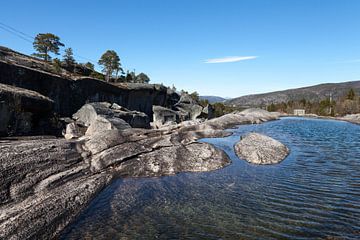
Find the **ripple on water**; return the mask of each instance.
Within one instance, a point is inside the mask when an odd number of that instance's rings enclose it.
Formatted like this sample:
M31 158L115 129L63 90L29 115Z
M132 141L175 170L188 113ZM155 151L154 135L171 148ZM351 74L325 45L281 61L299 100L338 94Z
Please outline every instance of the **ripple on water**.
M293 118L286 118L281 120L258 125L239 126L231 137L220 139L204 139L227 152L233 161L231 165L223 169L207 173L184 173L169 177L132 179L119 179L101 193L79 217L76 221L65 229L61 237L63 239L81 239L85 238L102 239L255 239L263 238L274 239L293 239L324 238L330 236L338 236L349 239L360 239L360 154L360 127L349 123L335 121ZM233 152L233 145L239 140L239 136L252 131L268 135L284 143L290 148L291 152L286 160L277 165L269 166L256 166L238 159Z

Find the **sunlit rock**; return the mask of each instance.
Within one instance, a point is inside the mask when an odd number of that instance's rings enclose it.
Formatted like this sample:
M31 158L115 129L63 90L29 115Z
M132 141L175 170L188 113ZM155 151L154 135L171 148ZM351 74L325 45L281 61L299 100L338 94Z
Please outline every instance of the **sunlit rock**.
M241 139L235 146L235 151L238 157L244 159L249 162L255 164L275 164L280 162L286 158L289 153L289 149L285 145L278 141L274 139L264 135L256 133L251 133L241 138Z

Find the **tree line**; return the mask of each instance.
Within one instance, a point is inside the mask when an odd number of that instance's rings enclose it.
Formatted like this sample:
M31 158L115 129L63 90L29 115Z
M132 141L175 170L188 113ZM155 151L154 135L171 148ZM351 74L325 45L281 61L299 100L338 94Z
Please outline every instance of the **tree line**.
M76 73L82 75L86 75L110 82L122 82L145 83L149 83L150 79L144 72L136 75L135 71L128 71L125 73L122 67L119 56L115 50L108 50L104 53L102 55L98 61L98 63L102 68L102 73L97 72L93 63L89 62L83 63L77 63L74 57L73 50L71 47L64 49L64 54L62 60L58 58L52 59L50 54L59 55L60 48L65 46L65 44L61 42L60 37L50 33L38 33L34 40L33 45L36 52L32 55L52 64L56 73L60 73L62 68L72 73ZM86 70L80 70L81 68Z
M319 101L309 101L304 98L298 101L291 101L274 104L267 105L266 108L269 111L275 111L287 113L292 114L295 109L304 109L306 112L323 116L342 116L348 114L352 114L360 112L360 96L357 95L354 89L351 88L341 97L336 100L338 101L333 100L330 96L326 98Z

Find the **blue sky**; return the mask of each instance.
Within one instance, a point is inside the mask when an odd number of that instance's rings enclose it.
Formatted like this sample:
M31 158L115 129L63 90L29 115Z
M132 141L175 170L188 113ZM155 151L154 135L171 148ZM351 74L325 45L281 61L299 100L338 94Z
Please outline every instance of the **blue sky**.
M0 22L33 36L38 33L51 32L59 36L67 47L72 47L76 55L97 61L104 51L111 48L119 53L123 68L147 73L154 83L161 83L190 91L197 91L202 95L215 95L230 97L311 85L326 82L360 80L360 0L188 0L177 1L173 0L81 1L42 1L12 0L2 2L1 9ZM0 44L28 54L34 53L31 44L0 29ZM77 57L78 61L85 63L85 59Z

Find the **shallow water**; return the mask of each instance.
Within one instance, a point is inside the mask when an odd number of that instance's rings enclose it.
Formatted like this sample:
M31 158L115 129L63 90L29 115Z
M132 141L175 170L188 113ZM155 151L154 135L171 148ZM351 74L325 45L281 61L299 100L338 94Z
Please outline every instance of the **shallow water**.
M216 171L204 173L184 173L174 176L155 178L127 179L119 179L103 191L78 218L75 222L66 228L60 238L65 239L245 239L294 239L325 238L331 236L338 236L348 239L360 239L360 126L338 121L292 118L284 119L259 125L240 126L231 137L220 139L202 139L226 151L233 161L230 166ZM239 140L239 136L252 131L266 134L288 145L291 151L290 155L280 164L269 166L255 166L237 158L233 152L233 145Z

